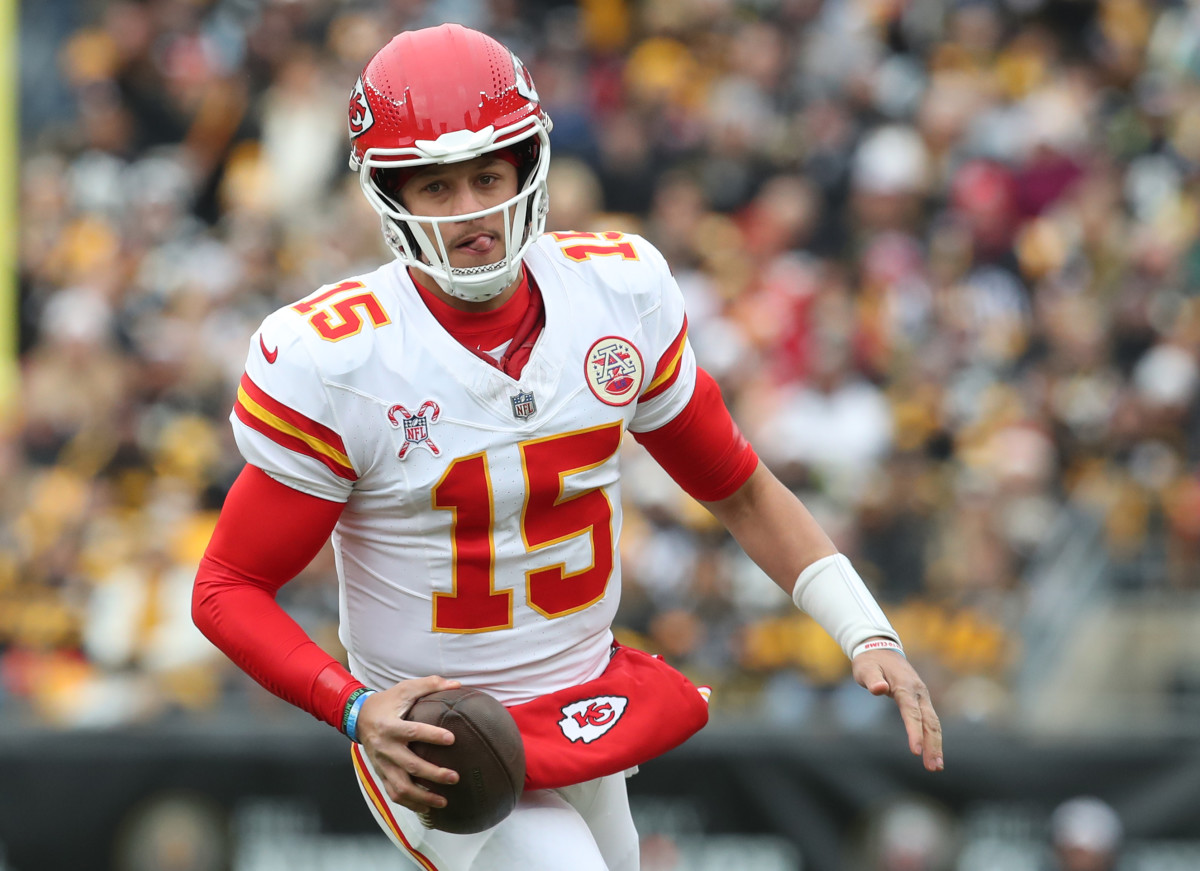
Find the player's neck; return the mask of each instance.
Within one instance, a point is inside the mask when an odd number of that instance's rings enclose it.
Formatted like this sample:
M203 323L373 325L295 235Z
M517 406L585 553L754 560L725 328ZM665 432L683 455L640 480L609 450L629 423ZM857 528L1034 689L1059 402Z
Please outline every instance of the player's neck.
M408 269L409 275L416 285L450 307L460 311L471 313L483 313L496 310L505 305L525 283L525 269L523 264L517 278L497 296L481 301L464 300L451 295L430 277L411 268Z

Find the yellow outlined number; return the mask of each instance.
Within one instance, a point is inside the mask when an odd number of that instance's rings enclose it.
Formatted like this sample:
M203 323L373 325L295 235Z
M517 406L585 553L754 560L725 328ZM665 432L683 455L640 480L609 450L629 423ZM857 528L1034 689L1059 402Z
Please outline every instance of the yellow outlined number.
M606 231L601 233L589 232L551 232L551 236L559 243L574 240L591 240L562 246L561 251L567 258L577 262L582 262L597 256L618 256L624 260L639 260L638 256L633 244L625 239L623 233L612 231Z
M551 619L582 610L602 599L614 567L613 509L605 492L596 487L565 498L565 477L601 466L615 455L621 440L620 422L519 443L526 493L521 515L521 536L529 553L587 534L593 554L592 565L570 574L563 563L526 571L526 601L531 608ZM496 590L493 493L486 455L481 453L454 460L432 491L433 509L452 511L453 593L434 593L432 627L434 631L460 633L487 632L512 626L512 590Z
M390 323L390 318L373 293L365 292L343 297L332 302L328 302L340 294L361 288L363 284L357 281L343 281L329 290L292 306L299 314L310 314L309 323L326 341L337 341L358 334L364 326L363 315L377 328Z

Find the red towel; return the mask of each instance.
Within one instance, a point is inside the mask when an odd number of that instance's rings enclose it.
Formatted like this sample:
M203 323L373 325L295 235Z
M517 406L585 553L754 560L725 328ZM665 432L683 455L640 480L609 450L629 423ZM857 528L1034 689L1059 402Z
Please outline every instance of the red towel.
M681 744L707 723L709 687L698 687L661 658L633 648L614 644L612 658L604 673L596 679L509 708L522 734L526 755L525 789L556 788L631 769Z

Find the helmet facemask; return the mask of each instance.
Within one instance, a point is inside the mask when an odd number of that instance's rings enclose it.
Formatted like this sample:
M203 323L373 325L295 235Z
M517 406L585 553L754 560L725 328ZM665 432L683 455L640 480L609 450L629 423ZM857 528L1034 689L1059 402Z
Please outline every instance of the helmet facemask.
M543 232L548 208L547 178L549 162L548 122L527 118L517 136L496 142L511 131L460 131L460 147L441 155L437 143L420 143L427 146L425 154L414 154L415 149L367 149L358 168L360 184L369 202L379 215L385 240L399 261L426 274L453 297L477 303L496 297L519 277L523 255ZM513 146L516 153L526 157L518 162L518 193L504 203L469 214L439 217L414 215L405 208L380 171L417 168L431 164L461 162ZM495 263L466 268L451 267L443 225L468 222L503 212L504 257Z

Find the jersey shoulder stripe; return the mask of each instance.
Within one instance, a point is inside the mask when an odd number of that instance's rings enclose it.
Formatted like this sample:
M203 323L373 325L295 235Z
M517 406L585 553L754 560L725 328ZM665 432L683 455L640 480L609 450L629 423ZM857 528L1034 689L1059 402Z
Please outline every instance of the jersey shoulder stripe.
M682 365L687 338L687 320L685 315L682 326L677 335L660 358L660 361L649 384L639 400L644 401L652 399L667 391L676 381L682 369Z
M274 399L251 380L248 374L244 374L239 385L234 412L243 423L283 447L321 462L337 476L350 481L357 481L357 474L349 460L343 440L335 431Z

